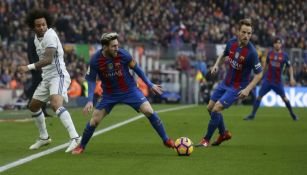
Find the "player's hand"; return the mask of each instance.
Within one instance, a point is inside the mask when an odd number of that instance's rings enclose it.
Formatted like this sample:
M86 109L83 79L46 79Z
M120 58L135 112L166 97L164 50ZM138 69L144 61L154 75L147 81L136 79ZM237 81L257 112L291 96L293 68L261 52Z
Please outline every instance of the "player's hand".
M218 66L217 65L213 65L215 66L211 67L211 71L210 69L211 74L216 74L218 71Z
M152 88L151 87L151 91L154 92L152 93L156 95L157 94L161 95L163 92L162 86L160 85L158 85L154 84Z
M29 71L28 67L26 66L18 66L17 70L19 71L17 72L24 73L26 72Z
M239 99L243 99L247 97L249 95L250 91L250 89L249 91L246 87L245 89L242 89L238 94Z
M83 109L83 115L86 115L93 110L93 102L88 102L84 108Z

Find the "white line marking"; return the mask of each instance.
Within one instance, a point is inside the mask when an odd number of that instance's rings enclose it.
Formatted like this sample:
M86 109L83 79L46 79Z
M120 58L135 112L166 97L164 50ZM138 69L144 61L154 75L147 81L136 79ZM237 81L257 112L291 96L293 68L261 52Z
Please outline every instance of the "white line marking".
M0 122L29 122L33 120L32 118L29 118L25 119L0 119Z
M69 143L67 141L67 143L54 147L38 153L31 155L8 164L4 165L0 167L0 173L20 165L24 164L33 160L44 156L52 153L58 151L67 147ZM104 133L120 127L127 124L142 118L145 116L142 114L116 124L110 126L106 128L96 131L93 135L93 137ZM173 111L180 110L188 108L194 107L197 105L189 105L185 106L182 106L171 108L155 111L158 113L161 113Z

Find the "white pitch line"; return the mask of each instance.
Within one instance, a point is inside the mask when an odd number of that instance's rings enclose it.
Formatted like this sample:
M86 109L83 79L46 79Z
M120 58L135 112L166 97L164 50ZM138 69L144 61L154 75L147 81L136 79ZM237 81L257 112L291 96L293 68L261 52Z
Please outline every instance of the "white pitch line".
M65 148L68 146L69 142L66 143L61 145L59 145L57 146L38 153L22 158L18 160L2 166L0 168L0 173L20 165L24 164L33 160L44 156L60 150ZM137 120L144 117L144 115L142 114L116 124L110 126L106 128L96 131L93 135L93 137L107 132L120 127L127 124ZM179 110L188 108L195 107L195 105L188 105L186 106L182 106L171 108L155 111L158 113L161 113Z

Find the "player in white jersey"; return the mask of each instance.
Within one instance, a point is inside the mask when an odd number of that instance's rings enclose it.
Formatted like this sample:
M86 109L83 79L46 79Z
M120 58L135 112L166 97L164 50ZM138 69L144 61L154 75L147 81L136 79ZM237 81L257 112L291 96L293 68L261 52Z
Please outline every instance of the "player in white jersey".
M69 113L63 105L63 101L68 101L67 90L70 84L70 77L66 69L63 56L64 52L59 39L56 33L52 28L48 28L52 22L52 18L48 12L44 10L32 10L28 15L26 21L30 27L35 33L35 37L34 42L39 59L39 61L35 63L18 67L18 71L25 72L36 69L42 69L42 81L35 91L29 105L29 108L32 113L32 116L38 128L40 134L39 139L28 149L37 149L44 145L48 145L51 141L46 128L44 112L43 113L41 108L44 102L48 102L50 99L50 105L60 119L64 126L67 130L71 139L68 147L65 152L69 152L77 146L80 141L80 137L76 131L73 122Z

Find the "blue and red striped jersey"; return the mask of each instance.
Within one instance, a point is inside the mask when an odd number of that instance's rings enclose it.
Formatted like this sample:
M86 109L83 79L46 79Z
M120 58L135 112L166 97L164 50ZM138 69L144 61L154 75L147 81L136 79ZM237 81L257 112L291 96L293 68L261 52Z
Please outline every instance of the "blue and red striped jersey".
M240 47L239 44L237 37L233 38L227 42L226 47L224 51L224 56L227 56L227 60L226 62L228 68L226 76L224 80L225 85L236 89L245 88L248 84L250 80L250 76L251 72L252 69L256 75L262 71L262 67L259 61L258 55L255 48L251 42L250 42L244 47Z
M131 55L125 50L120 48L118 51L118 55L114 58L107 58L102 54L102 50L97 51L92 57L90 62L90 66L86 76L86 80L96 82L96 78L98 74L98 76L102 83L103 94L118 94L130 92L137 89L136 83L133 77L129 71L129 64L133 59Z
M291 64L287 53L283 52L276 52L273 50L271 50L268 54L266 60L266 61L268 68L264 77L264 79L270 82L275 83L277 84L281 82L282 68L283 70L284 66L285 64L288 68Z

